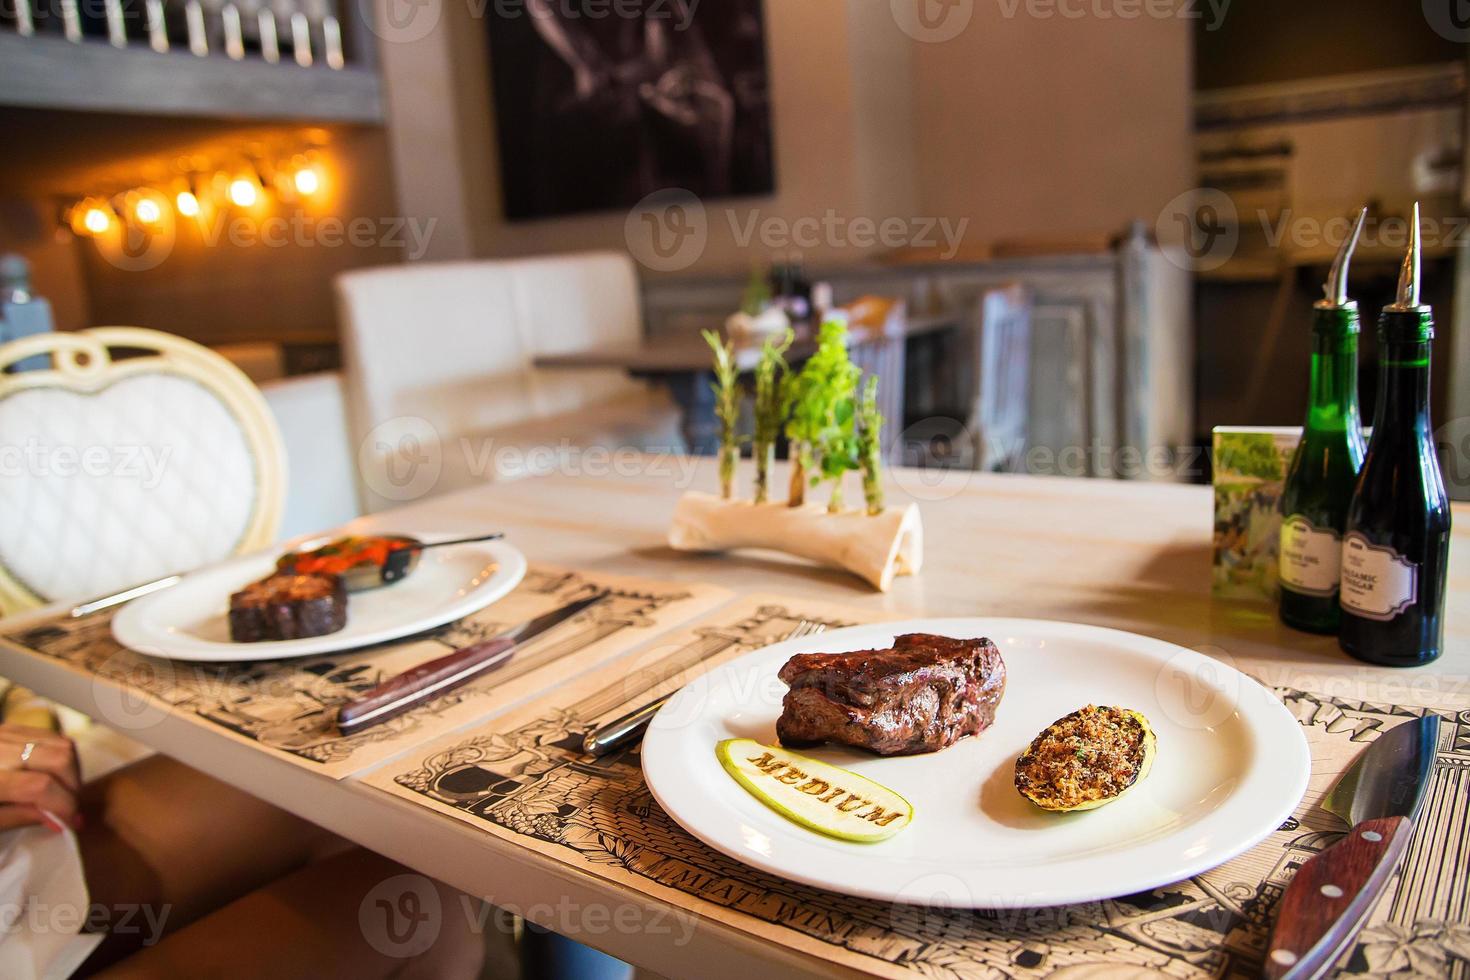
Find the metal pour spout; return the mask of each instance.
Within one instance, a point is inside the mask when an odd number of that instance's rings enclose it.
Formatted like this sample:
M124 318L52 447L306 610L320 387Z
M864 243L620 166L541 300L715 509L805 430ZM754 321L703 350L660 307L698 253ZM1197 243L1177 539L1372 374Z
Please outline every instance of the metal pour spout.
M1315 304L1318 309L1329 309L1344 308L1355 304L1348 298L1348 276L1350 263L1361 236L1368 212L1366 205L1360 211L1351 233L1338 252L1330 269L1328 278L1324 288L1324 298Z
M1394 312L1417 312L1423 308L1420 303L1421 265L1421 232L1419 203L1415 202L1413 211L1409 246L1401 270L1396 301L1385 309Z

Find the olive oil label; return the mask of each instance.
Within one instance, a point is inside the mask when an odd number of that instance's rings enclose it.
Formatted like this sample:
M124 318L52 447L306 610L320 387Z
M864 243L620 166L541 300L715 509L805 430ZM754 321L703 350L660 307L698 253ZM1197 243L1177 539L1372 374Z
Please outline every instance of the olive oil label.
M1279 577L1283 586L1295 592L1312 596L1329 597L1337 594L1341 577L1342 543L1339 534L1335 530L1318 528L1300 514L1290 516L1284 523L1281 530L1279 548Z
M1375 545L1359 532L1347 535L1342 549L1341 604L1343 608L1363 618L1378 621L1391 621L1416 603L1419 567L1389 547Z

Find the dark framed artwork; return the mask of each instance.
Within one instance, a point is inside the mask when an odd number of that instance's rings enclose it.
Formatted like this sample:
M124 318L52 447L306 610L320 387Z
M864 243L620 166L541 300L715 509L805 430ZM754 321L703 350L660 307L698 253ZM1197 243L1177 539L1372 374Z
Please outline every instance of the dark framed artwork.
M511 221L631 207L652 191L679 187L704 198L770 194L774 189L772 133L762 0L525 0L514 4L492 2L486 6L505 213Z

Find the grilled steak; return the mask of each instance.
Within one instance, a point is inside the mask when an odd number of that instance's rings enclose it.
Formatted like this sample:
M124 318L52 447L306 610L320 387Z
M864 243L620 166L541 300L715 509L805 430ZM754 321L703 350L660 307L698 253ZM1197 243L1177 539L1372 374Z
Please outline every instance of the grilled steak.
M279 573L245 587L230 597L229 622L232 641L251 642L305 638L335 633L346 625L347 595L342 578L332 575Z
M830 741L853 745L886 756L941 751L965 736L979 734L991 724L1005 687L1006 669L999 651L988 638L962 640L926 634L907 634L896 638L893 648L837 654L799 654L789 659L778 675L789 687L776 730L782 745L797 747Z

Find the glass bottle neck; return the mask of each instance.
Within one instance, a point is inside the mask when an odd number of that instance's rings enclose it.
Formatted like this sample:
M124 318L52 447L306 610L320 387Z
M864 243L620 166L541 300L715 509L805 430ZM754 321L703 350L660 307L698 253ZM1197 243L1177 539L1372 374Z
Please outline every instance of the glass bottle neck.
M1391 431L1411 426L1425 434L1429 431L1431 343L1425 342L1384 342L1380 356L1379 390L1374 419L1375 430Z
M1308 429L1332 431L1356 430L1360 424L1357 369L1358 365L1358 330L1356 316L1348 317L1342 310L1320 315L1313 331L1313 346L1309 392Z

